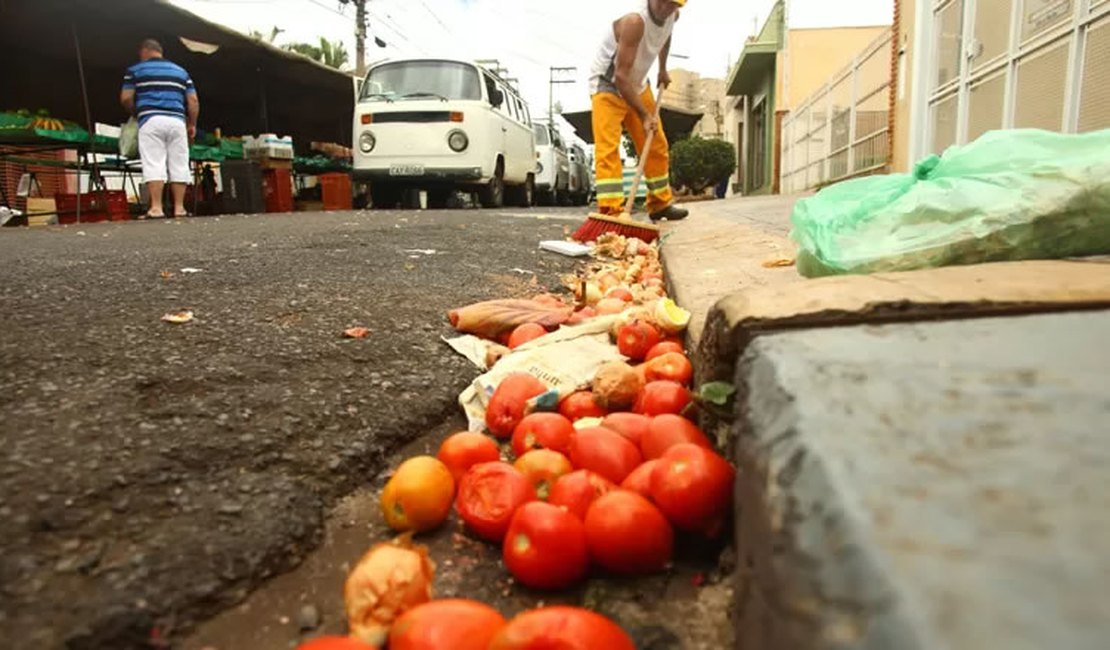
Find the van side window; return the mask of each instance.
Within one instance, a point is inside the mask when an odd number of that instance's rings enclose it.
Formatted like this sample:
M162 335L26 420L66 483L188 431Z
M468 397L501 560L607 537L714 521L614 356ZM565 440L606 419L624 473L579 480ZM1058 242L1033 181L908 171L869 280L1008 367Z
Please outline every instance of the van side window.
M497 93L497 85L495 80L488 74L483 74L484 79L487 91L488 100L491 106L495 104L495 96Z

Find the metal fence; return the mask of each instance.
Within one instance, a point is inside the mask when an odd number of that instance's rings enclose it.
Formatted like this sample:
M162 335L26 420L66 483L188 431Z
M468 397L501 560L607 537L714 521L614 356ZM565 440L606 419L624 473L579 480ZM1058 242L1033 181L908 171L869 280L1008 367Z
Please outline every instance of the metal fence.
M782 120L781 193L796 193L827 183L881 170L888 166L889 152L890 96L893 35L888 31L856 56L852 64L831 78L825 86L808 98Z

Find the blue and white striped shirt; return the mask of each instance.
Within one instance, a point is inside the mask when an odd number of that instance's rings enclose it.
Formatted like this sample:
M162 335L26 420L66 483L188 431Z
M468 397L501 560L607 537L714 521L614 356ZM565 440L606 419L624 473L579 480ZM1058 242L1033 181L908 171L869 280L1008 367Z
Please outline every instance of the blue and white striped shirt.
M179 65L161 58L152 58L131 66L124 75L123 90L135 90L135 110L140 126L155 115L168 115L186 121L186 96L196 94L193 82L186 71Z

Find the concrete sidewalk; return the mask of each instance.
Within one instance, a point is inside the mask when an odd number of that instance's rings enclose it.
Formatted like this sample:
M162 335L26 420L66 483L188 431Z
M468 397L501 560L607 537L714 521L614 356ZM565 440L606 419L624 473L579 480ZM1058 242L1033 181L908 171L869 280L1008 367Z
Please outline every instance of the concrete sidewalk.
M871 650L1091 649L1103 647L1110 631L1110 502L1103 484L1110 473L1110 437L1103 435L1110 417L1110 349L1104 344L1110 316L1110 264L1074 262L1070 271L1097 297L1067 313L1000 317L974 300L947 311L908 312L897 298L903 286L882 275L821 282L802 279L794 267L766 267L765 263L795 256L787 236L794 197L763 197L692 204L689 219L665 226L663 257L674 298L693 313L689 338L696 357L700 377L730 378L738 387L734 421L725 424L739 471L736 492L737 599L735 620L737 648ZM873 325L865 317L743 332L736 314L786 302L806 307L815 286L830 287L821 300L836 307L842 284L860 304L883 303L887 309L871 315L907 322ZM976 269L962 266L937 275L957 278L956 286ZM1031 281L1011 288L1010 307L1020 304ZM1067 301L1047 308L1067 311Z

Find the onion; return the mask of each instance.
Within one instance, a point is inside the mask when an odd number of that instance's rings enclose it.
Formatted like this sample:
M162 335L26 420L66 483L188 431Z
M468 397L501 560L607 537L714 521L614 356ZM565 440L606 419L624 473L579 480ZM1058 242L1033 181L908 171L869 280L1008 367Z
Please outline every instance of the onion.
M410 536L404 535L390 542L376 544L364 555L348 576L344 586L344 600L351 635L376 647L380 647L386 642L391 624L404 612L431 599L435 567L424 546L413 544Z
M608 315L621 313L628 306L626 302L618 298L604 298L597 303L596 308L598 315Z
M623 362L615 361L604 364L600 367L592 383L592 387L597 403L606 409L613 410L631 407L643 385L643 380L633 367Z

